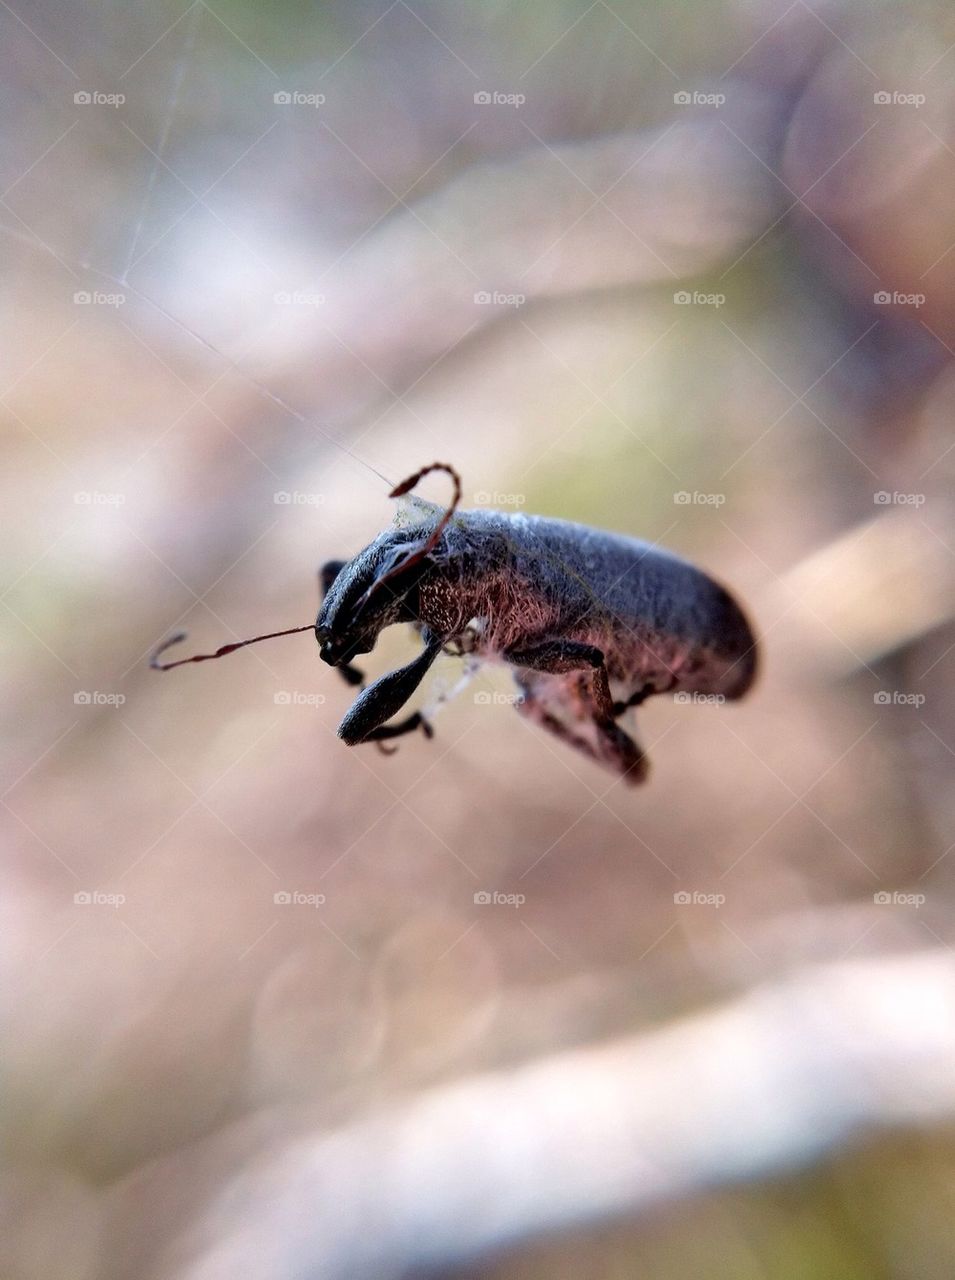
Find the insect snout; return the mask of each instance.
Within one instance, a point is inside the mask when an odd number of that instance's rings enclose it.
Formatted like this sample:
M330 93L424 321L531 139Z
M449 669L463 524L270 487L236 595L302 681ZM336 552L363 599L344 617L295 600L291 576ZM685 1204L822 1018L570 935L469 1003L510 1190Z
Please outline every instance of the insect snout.
M332 666L336 666L354 656L355 650L354 642L333 635L328 628L316 628L316 636L320 649L320 656L323 661Z
M316 627L315 632L320 648L320 658L329 665L335 668L348 684L353 685L363 684L364 678L362 673L351 664L351 660L358 652L368 652L368 646L362 647L355 641L335 636L329 627Z

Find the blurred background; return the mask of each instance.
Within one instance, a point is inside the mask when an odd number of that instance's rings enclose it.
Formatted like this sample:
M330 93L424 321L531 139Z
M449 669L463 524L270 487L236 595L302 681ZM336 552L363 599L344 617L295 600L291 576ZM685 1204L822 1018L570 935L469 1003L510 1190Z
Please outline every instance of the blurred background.
M273 3L11 3L0 8L0 213L6 704L2 818L5 830L3 1274L11 1277L457 1275L500 1277L949 1277L955 1264L955 1012L944 998L908 1030L906 1068L928 1064L921 1116L898 1117L909 1074L879 1048L923 988L883 982L914 958L951 979L955 851L955 445L950 432L955 396L955 15L943 0L681 0ZM638 714L652 779L631 791L514 714L506 671L483 671L393 756L342 746L334 732L352 697L305 634L162 677L147 669L151 647L181 628L195 650L312 620L321 562L352 556L394 518L389 485L439 457L463 475L465 504L554 514L662 542L734 588L762 636L763 674L739 707L652 702ZM811 975L815 1000L850 968L894 997L873 1025L821 1017L833 1054L786 1083L785 1068L812 1044L785 992ZM622 1153L576 1140L615 1081L658 1117ZM717 1082L723 1128L743 1134L727 1158L696 1159L706 1126L665 1127ZM365 665L376 676L416 652L414 638L395 628ZM442 658L415 704L437 706L462 673ZM323 1169L320 1196L297 1201L299 1165ZM763 1099L767 1129L746 1137L748 1089ZM770 1015L720 1021L758 993ZM659 1095L637 1086L649 1046ZM551 1134L580 1159L541 1158ZM552 1095L520 1073L556 1071ZM819 1102L776 1125L797 1096Z

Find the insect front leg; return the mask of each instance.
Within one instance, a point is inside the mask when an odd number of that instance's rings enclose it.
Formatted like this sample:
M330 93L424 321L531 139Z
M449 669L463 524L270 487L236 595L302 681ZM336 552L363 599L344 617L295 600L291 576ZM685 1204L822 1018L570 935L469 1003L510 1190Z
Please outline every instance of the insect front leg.
M386 721L400 710L415 691L442 649L444 640L425 632L426 647L420 656L404 667L383 676L362 691L340 724L338 731L340 737L349 745L392 738L422 728L428 737L433 731L419 712L396 724L386 725Z
M598 647L580 642L564 640L550 640L528 648L507 650L504 656L514 665L549 674L565 674L573 671L589 669L592 673L593 721L597 735L596 750L573 734L559 721L541 708L537 717L545 727L562 737L566 737L588 755L596 755L602 762L619 771L630 785L636 785L645 780L648 772L648 762L641 748L615 721L620 712L612 697L604 654Z

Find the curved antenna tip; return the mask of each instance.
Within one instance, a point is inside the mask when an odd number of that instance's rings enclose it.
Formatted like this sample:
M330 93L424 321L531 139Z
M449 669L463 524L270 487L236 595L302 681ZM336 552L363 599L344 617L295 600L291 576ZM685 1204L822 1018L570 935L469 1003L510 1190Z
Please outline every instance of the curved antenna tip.
M153 651L149 660L149 665L151 669L158 670L164 670L168 669L168 664L161 663L159 660L162 654L175 645L183 642L187 637L187 632L177 632L160 643Z

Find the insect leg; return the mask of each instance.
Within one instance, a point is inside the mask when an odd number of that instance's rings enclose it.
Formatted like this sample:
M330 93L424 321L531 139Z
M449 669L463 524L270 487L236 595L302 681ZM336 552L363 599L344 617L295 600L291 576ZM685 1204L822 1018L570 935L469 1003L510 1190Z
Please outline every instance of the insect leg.
M318 573L321 599L323 599L347 562L340 560L331 560L322 565Z
M442 649L444 639L425 633L426 647L420 656L404 667L383 676L362 691L340 724L338 731L340 737L349 745L396 736L422 726L427 734L430 728L418 712L397 725L388 726L384 723L403 706L414 692Z
M545 700L530 685L522 685L523 697L516 705L520 714L535 722L565 743L581 751L589 757L599 762L601 758L592 743L581 737L548 710Z
M561 674L588 668L593 672L594 722L598 737L598 759L621 772L628 784L635 785L647 778L648 762L641 748L615 721L616 707L610 691L609 680L603 652L596 646L574 641L554 640L521 650L509 650L505 655L508 661L516 665L551 674ZM570 733L571 741L590 755L588 747ZM542 720L553 731L553 727Z
M642 749L629 734L616 723L597 720L596 724L603 750L602 760L619 771L628 785L638 785L646 780L649 772L649 762Z
M381 742L385 740L403 736L420 728L427 738L433 738L434 730L430 724L420 712L416 712L405 719L394 723L381 725L370 732L361 741L366 742Z
M593 689L599 719L612 721L614 717L614 702L610 691L609 680L603 652L596 646L575 641L561 640L551 640L528 648L507 650L504 655L509 663L551 674L561 674L588 668L593 671Z
M613 709L614 717L617 718L630 708L641 705L647 698L657 691L653 683L647 683L624 700L615 702Z

